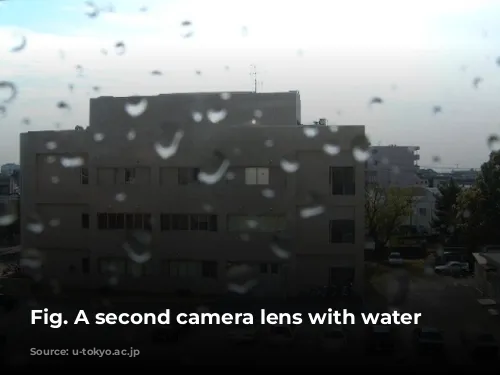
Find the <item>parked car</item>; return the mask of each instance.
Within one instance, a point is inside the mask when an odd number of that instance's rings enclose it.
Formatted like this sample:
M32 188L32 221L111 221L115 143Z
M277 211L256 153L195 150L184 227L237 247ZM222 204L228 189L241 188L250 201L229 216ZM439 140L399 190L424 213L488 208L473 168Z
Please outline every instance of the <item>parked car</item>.
M435 328L429 327L419 327L414 330L414 343L418 352L422 354L440 355L443 354L445 346L444 336L441 330Z
M345 349L347 345L347 340L346 335L342 326L331 326L326 329L322 334L320 340L320 345L323 350L330 352L336 352L341 351Z
M498 344L495 338L492 334L488 333L483 333L462 331L460 335L461 340L464 346L472 357L480 359L492 359L497 357L499 349Z
M394 332L393 328L389 325L374 325L369 328L368 334L367 347L367 351L374 353L393 353L395 346L395 341Z
M229 340L237 344L253 343L257 340L258 332L254 326L250 325L243 325L235 327L229 331Z
M295 338L295 330L296 332L295 326L291 325L272 325L269 330L267 339L270 344L275 345L288 345L292 344Z
M398 252L391 252L389 255L388 259L388 263L395 266L397 265L401 265L403 264L403 260L400 253Z
M445 264L436 266L435 268L435 272L439 274L445 274L449 275L458 276L466 274L469 272L469 264L465 262L451 261Z

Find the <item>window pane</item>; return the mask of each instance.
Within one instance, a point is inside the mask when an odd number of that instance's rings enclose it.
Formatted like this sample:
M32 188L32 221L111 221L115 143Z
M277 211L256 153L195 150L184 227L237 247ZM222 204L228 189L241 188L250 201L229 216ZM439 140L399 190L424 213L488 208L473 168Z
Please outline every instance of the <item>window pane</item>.
M245 184L250 185L255 185L257 182L257 169L255 168L245 168Z

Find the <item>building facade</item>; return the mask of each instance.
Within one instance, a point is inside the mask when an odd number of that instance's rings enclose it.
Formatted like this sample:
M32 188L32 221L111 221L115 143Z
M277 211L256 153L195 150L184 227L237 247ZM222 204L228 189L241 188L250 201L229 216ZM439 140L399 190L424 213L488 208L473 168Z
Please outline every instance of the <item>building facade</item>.
M425 184L417 174L419 170L418 161L421 157L417 152L421 149L417 146L402 146L390 145L388 146L370 146L371 156L366 165L366 179L368 182L375 183L382 187L387 187L391 186L396 187L425 186Z
M217 293L232 289L251 288L254 293L266 295L290 295L310 287L351 282L361 291L363 282L364 216L364 165L356 162L351 151L354 142L364 136L364 126L339 127L335 133L327 126L316 125L318 135L313 138L305 137L303 128L297 125L300 108L286 109L257 107L259 124L197 122L190 117L193 108L205 115L213 105L200 109L194 105L178 105L178 116L167 110L169 101L195 103L195 99L182 94L162 102L158 97L148 98L147 110L139 117L130 117L124 109L125 98L99 98L91 104L90 125L86 130L30 132L21 135L21 163L24 179L22 194L22 248L42 261L41 273L66 285L96 288L111 283L117 288L176 292L183 289L198 293ZM324 152L325 144L334 144L341 149L335 157ZM235 120L247 118L227 107L227 118ZM294 102L296 95L285 94L285 104ZM269 126L268 122L276 121L279 126Z

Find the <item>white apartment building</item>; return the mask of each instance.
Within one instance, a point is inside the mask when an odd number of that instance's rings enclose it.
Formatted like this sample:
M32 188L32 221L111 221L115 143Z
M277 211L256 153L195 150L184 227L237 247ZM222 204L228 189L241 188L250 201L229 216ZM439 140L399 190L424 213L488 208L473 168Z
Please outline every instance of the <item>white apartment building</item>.
M140 116L130 117L124 109L127 98L100 97L91 101L90 125L86 130L29 132L21 135L21 164L23 173L22 208L22 246L24 250L37 249L31 256L41 257L43 265L40 271L47 278L55 278L64 286L97 288L112 282L115 288L130 290L178 291L187 290L197 293L223 293L230 287L253 285L253 293L271 295L293 294L310 287L353 281L355 289L361 290L363 282L364 214L364 165L354 161L352 143L364 136L364 126L343 126L333 133L329 127L317 125L318 133L313 139L306 137L300 125L300 100L297 92L271 94L231 93L232 99L221 102L219 94L176 94L147 97L147 110ZM223 106L227 112L226 120L215 123L193 121L193 107L202 114L217 106ZM341 151L333 157L323 151L326 143L338 145ZM266 95L274 97L274 107L257 105L266 101ZM258 117L258 123L247 124L247 118Z

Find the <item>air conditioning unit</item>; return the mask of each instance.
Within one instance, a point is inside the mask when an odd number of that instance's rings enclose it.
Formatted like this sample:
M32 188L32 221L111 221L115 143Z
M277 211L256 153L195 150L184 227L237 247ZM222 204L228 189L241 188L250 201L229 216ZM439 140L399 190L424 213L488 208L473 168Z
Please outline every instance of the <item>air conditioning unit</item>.
M319 125L326 126L327 124L327 119L323 118L320 118L319 121Z

